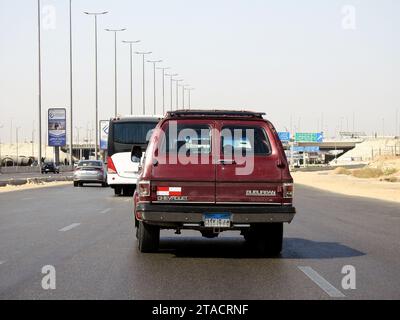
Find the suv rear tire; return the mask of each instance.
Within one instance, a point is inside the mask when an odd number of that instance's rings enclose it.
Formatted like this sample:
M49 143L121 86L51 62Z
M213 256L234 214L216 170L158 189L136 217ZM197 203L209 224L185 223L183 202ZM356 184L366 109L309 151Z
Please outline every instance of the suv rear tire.
M283 238L283 223L270 223L266 224L256 225L252 226L249 232L245 234L245 238L251 248L255 250L257 254L272 256L279 256L282 250Z
M115 196L120 196L122 191L122 188L120 187L116 187L115 186L114 191Z
M145 253L155 252L159 250L160 228L157 226L155 226L147 224L141 221L139 221L138 234L138 248L140 252Z

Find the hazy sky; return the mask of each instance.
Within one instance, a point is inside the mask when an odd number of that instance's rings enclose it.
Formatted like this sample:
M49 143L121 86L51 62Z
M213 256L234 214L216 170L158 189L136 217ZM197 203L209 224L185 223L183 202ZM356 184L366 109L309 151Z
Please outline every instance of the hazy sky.
M119 35L119 40L143 40L137 49L153 51L152 59L164 59L163 65L180 74L185 82L196 88L192 95L192 105L201 108L228 108L264 111L280 131L296 127L301 131L321 131L321 118L323 113L324 127L332 136L339 128L352 130L355 113L355 129L370 133L374 131L395 134L396 110L400 110L400 1L396 0L201 0L149 0L143 1L121 0L73 0L74 40L74 88L75 124L82 127L81 136L86 136L86 127L94 122L94 57L93 18L84 15L83 11L109 10L109 14L99 18L99 98L100 118L107 119L114 113L114 59L113 34L103 31L107 27L127 27L127 31ZM9 140L11 119L14 127L21 126L20 137L30 137L33 123L37 118L37 0L0 0L0 127L0 137L3 142ZM43 128L45 131L47 108L52 107L69 107L68 0L42 0L43 12ZM126 115L130 109L129 90L129 47L118 42L119 112ZM139 56L135 56L134 96L135 112L142 112L141 60ZM147 63L147 110L151 113L153 103L152 94L152 67ZM345 5L355 7L355 25L350 22L342 11ZM158 109L161 114L161 73L157 72ZM169 82L166 82L166 100L169 107ZM54 7L55 20L48 19Z

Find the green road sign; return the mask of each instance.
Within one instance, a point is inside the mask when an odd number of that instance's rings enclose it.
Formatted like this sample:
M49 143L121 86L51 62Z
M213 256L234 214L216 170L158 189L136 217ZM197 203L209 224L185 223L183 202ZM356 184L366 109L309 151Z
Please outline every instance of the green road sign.
M321 133L296 133L295 136L295 141L298 142L322 142L323 140L323 134Z

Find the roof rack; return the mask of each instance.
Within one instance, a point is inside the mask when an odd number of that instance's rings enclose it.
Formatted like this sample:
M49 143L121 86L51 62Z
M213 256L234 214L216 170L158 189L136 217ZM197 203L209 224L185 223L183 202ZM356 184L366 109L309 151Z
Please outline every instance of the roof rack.
M167 116L172 118L179 117L233 117L260 118L262 119L265 113L246 111L219 110L178 110L174 111L168 112Z

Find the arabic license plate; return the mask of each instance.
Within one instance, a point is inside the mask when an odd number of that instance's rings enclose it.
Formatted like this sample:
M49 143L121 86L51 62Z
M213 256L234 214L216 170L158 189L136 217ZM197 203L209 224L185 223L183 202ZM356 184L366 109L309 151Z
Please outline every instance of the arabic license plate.
M231 214L229 213L214 213L210 214L204 214L203 218L204 224L205 227L216 228L230 228L231 226Z

